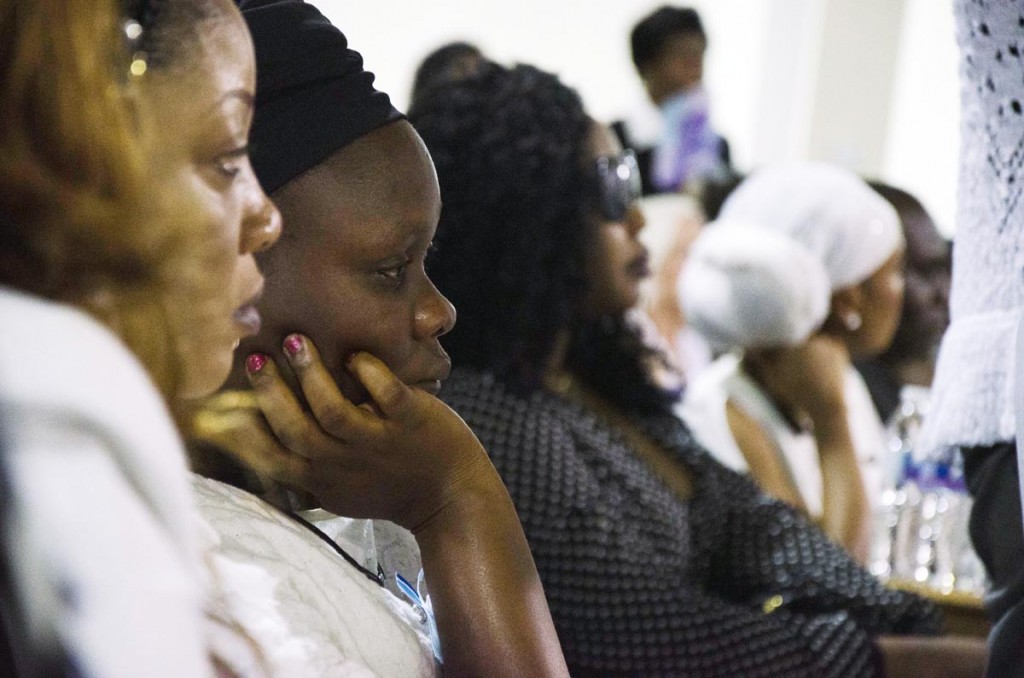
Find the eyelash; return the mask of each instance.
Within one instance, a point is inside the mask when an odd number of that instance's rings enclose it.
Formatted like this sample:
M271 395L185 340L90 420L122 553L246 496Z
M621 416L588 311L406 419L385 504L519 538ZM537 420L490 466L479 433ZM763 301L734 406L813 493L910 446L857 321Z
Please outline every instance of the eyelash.
M230 179L234 178L241 172L241 167L231 164L247 157L249 152L249 147L246 145L233 150L219 156L215 160L215 166L218 172Z
M407 269L411 262L408 258L407 260L397 265L384 268L379 270L378 273L389 282L393 283L399 288L404 281Z

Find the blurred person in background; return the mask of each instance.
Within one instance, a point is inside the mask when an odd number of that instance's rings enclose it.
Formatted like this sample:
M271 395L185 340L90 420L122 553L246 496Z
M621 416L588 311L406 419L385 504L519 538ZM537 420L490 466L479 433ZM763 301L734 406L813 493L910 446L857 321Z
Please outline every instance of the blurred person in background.
M868 554L872 504L878 501L885 444L883 429L863 382L850 363L852 357L874 356L888 348L899 320L903 294L904 239L895 210L855 175L830 165L801 163L766 168L752 174L727 199L716 221L706 227L691 250L691 258L678 286L684 312L695 329L717 350L727 351L687 389L684 416L696 435L721 462L738 471L747 472L768 493L796 507L863 563Z
M415 73L410 100L410 106L414 106L419 98L428 90L455 78L462 78L475 72L487 60L480 49L474 45L463 41L456 41L442 45L431 52L422 60Z
M899 324L889 348L873 359L857 361L856 366L864 379L880 417L887 422L900 403L900 391L906 385L930 388L942 336L949 324L949 295L951 280L951 245L939 232L934 222L921 203L912 195L901 189L879 182L869 182L870 186L890 203L897 210L906 241L904 302Z
M665 387L681 389L711 362L711 352L706 343L686 322L678 295L678 279L684 269L689 250L703 223L700 207L691 197L680 194L666 194L644 198L640 204L646 224L637 236L649 254L650 275L641 285L637 319L644 332L645 340L662 352L668 360L669 369L661 373L659 380Z
M645 193L675 192L685 190L698 190L705 181L722 180L731 173L728 145L714 130L711 124L709 98L703 86L704 58L708 41L701 19L695 10L685 7L662 6L639 21L630 32L630 43L632 60L651 101L659 110L662 122L661 138L652 149L637 149ZM624 124L616 124L615 128L625 146L635 147Z

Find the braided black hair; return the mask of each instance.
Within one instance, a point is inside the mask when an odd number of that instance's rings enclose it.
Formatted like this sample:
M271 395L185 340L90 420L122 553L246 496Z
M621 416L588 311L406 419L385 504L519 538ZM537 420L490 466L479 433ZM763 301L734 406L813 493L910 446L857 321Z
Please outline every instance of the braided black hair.
M572 338L566 367L603 397L632 412L665 407L673 399L652 383L646 367L650 355L635 330L622 317L586 318L581 311L587 290L585 259L598 230L594 214L598 187L597 174L586 169L587 141L593 122L586 114L578 94L550 74L525 65L509 69L489 63L477 73L426 92L408 114L432 154L440 181L443 211L427 271L460 312L457 326L442 340L456 364L492 371L515 387L528 391L538 388L560 332L568 329Z

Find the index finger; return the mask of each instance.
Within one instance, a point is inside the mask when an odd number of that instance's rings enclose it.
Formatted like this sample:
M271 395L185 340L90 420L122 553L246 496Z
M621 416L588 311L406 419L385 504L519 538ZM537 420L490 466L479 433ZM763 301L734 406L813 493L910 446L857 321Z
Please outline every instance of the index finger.
M309 470L310 461L284 448L261 422L259 410L243 410L227 411L210 409L199 412L193 420L191 438L213 446L229 455L254 471L262 478L269 478L296 487L302 487Z
M343 440L349 440L359 437L367 427L373 425L375 417L352 403L342 394L335 381L324 365L316 348L308 338L298 334L291 334L283 342L284 351L294 372L298 378L306 401L321 428L333 436Z
M273 361L263 354L252 354L246 361L247 374L263 415L274 434L283 446L292 452L308 459L317 457L324 434L308 414L304 412L290 388L286 385Z
M385 417L393 419L401 417L406 414L412 399L412 390L407 386L378 358L366 352L358 352L349 358L347 367L357 377Z

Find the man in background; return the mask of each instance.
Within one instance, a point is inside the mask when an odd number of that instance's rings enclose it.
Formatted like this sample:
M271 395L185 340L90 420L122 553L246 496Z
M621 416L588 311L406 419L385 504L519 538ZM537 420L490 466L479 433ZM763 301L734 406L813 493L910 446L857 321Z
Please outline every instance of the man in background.
M704 56L707 48L707 37L697 11L690 8L663 6L639 21L632 30L630 38L632 59L652 102L660 109L664 129L656 146L650 149L637 149L645 193L661 193L695 189L706 183L724 180L731 174L728 145L711 127L708 97L702 85ZM614 125L625 146L636 148L622 123Z

